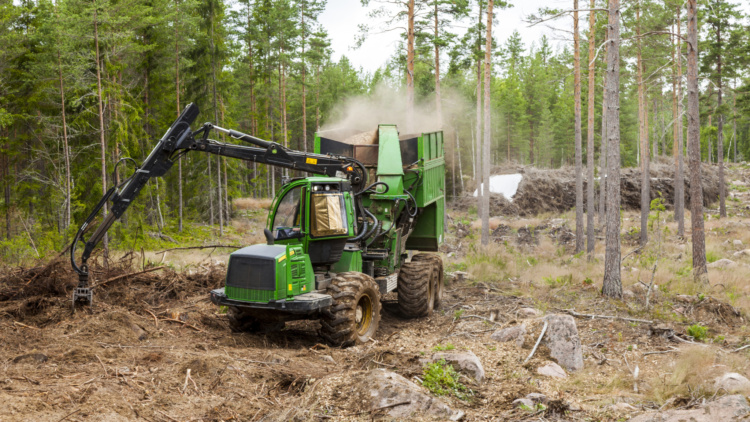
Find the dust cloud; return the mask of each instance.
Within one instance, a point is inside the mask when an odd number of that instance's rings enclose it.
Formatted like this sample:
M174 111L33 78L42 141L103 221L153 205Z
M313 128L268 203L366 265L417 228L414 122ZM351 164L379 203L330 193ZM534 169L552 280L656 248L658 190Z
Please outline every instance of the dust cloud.
M447 93L443 94L443 128L438 121L434 94L421 101L415 101L413 123L410 128L407 121L407 103L405 90L397 90L386 84L380 84L368 94L347 99L334 106L329 119L322 126L320 131L338 131L342 130L366 132L374 130L380 124L396 124L401 134L434 132L442 129L447 132L452 130L451 124L455 116L468 114L471 110L467 103L458 95Z

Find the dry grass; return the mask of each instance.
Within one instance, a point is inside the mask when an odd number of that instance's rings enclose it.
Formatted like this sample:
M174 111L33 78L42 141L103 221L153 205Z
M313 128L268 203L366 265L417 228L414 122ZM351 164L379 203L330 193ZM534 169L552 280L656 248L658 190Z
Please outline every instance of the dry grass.
M710 396L714 393L713 388L713 380L723 372L723 365L716 365L717 361L716 351L710 347L696 346L682 349L677 359L661 373L656 373L646 381L648 387L646 394L656 402L662 404L670 398L689 397L695 397L701 394Z
M268 210L271 205L273 200L270 198L238 198L233 200L233 205L236 209L243 210Z

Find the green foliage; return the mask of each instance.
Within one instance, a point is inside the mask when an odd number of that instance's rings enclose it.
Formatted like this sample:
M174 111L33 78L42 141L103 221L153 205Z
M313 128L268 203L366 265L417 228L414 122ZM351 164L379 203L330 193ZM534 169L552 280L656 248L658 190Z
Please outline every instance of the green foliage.
M455 348L454 344L448 343L444 345L441 344L437 345L432 348L433 351L445 351L454 350Z
M715 251L707 250L706 253L706 259L707 263L712 263L720 259L721 259L721 255Z
M695 339L699 341L703 341L707 338L708 328L703 326L699 324L695 324L687 327L686 330L687 334Z
M567 275L560 276L554 277L551 276L547 277L543 277L542 280L547 286L554 288L561 287L572 283L572 273Z
M464 385L459 380L460 376L458 372L454 369L452 365L448 364L442 359L436 362L426 365L423 369L424 379L421 384L437 396L452 395L462 400L470 400L473 395L473 391Z

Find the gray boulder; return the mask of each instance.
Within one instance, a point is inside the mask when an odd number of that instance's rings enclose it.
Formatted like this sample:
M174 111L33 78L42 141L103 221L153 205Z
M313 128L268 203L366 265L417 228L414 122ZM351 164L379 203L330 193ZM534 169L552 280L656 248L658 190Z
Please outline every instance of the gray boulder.
M428 416L438 419L456 421L461 419L465 415L462 411L451 408L441 400L424 393L421 387L398 374L382 369L376 369L368 372L365 377L365 381L369 387L370 401L371 410L384 409L389 416L398 420L411 420L421 416Z
M433 354L431 361L434 362L444 360L448 363L454 364L458 366L458 370L467 374L474 378L478 383L482 382L485 376L485 372L479 359L473 352L440 352Z
M520 308L516 313L518 318L533 318L539 316L543 314L540 310L534 308L524 307L525 308Z
M559 365L553 362L550 362L538 368L537 369L537 373L541 375L556 378L567 378L567 375L563 368Z
M671 410L660 412L649 412L630 419L630 422L715 422L721 421L724 422L745 420L745 416L750 414L750 407L744 396L740 395L730 395L721 398L698 408L686 410Z
M723 258L707 265L708 268L727 269L736 266L736 264L734 261L724 258Z
M715 381L715 386L714 386L716 390L722 389L729 393L750 391L750 380L742 375L737 373L727 373L722 376L717 378Z
M497 330L489 337L492 339L499 342L507 342L515 340L517 346L520 347L524 344L524 337L527 333L525 324L520 324L522 325L518 325Z
M549 348L551 357L557 360L558 363L568 370L572 371L576 371L583 368L583 360L581 343L574 318L569 315L562 315L556 314L549 315L544 319L549 325L543 340L544 344Z

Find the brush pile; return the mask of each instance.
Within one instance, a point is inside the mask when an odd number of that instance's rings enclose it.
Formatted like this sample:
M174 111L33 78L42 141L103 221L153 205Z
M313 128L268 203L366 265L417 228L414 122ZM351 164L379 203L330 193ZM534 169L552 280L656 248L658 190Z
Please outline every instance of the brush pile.
M512 168L502 168L494 169L493 174L521 173L523 178L511 202L500 194L491 194L490 201L491 215L508 215L531 216L543 213L561 213L575 208L575 169L571 167L564 167L557 169L541 169L533 167L516 166ZM674 165L665 158L653 163L650 168L651 182L651 200L661 197L666 207L671 208L674 202ZM623 168L621 172L621 204L624 209L640 209L641 171L637 168ZM716 166L702 165L703 203L707 207L718 201L719 189L718 169ZM476 204L475 198L467 196L458 207L467 208ZM685 174L685 203L690 204L690 182ZM595 199L597 208L599 201L599 177L595 181ZM584 179L584 206L586 202L586 183ZM474 187L466 190L473 193Z

